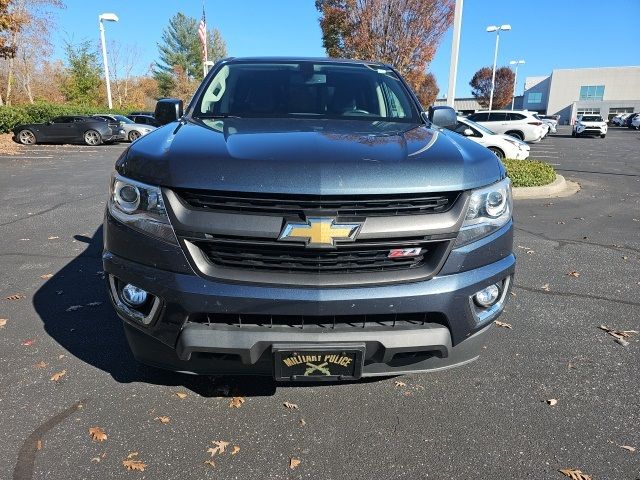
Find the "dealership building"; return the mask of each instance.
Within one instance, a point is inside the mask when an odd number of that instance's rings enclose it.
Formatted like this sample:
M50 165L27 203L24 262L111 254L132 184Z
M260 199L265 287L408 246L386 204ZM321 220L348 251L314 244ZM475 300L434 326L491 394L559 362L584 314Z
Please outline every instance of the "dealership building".
M640 65L629 67L608 67L553 70L549 76L527 77L525 81L522 108L548 114L557 114L561 116L560 121L563 124L571 123L579 114L600 114L606 119L620 113L640 112Z
M640 112L640 66L607 67L553 70L550 75L525 78L524 94L515 97L514 109L526 109L540 113L560 115L560 124L571 124L579 114L601 114L606 120L619 113ZM486 109L481 106L474 97L455 99L454 108L462 114L467 114ZM446 105L446 99L437 99L435 105Z

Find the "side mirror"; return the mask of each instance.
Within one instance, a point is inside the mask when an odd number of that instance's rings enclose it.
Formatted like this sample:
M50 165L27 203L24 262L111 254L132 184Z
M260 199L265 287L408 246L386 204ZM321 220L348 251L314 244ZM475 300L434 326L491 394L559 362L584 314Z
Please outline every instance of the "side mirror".
M157 102L154 115L157 122L161 125L165 125L179 120L183 115L183 101L178 99L168 98L161 99Z
M463 131L463 135L466 136L473 136L474 134L473 130L469 128L467 128Z
M457 116L456 112L453 108L446 106L431 106L428 111L428 118L430 122L437 126L443 128L456 126L457 122Z

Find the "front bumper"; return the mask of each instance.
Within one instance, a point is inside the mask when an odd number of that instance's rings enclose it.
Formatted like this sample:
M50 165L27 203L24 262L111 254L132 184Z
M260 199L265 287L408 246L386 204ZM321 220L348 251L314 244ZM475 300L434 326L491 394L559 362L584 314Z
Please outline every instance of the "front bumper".
M385 375L446 368L472 361L479 355L490 324L501 312L507 298L516 258L512 255L512 224L474 243L452 251L440 273L430 280L387 285L323 288L234 283L207 279L195 274L180 249L128 229L107 215L105 223L105 252L103 256L104 269L108 276L140 287L157 297L161 303L146 327L119 308L118 293L110 289L116 310L125 323L125 332L134 355L139 362L166 369L199 374L251 374L274 375L272 345L334 345L342 343L359 343L365 346L363 376ZM235 325L201 322L202 315L298 315L313 318L332 316L400 315L427 312L429 320L419 325L347 324L331 327L300 328L283 325ZM500 306L480 321L470 298L477 291L491 284L504 281ZM126 258L143 251L148 266Z

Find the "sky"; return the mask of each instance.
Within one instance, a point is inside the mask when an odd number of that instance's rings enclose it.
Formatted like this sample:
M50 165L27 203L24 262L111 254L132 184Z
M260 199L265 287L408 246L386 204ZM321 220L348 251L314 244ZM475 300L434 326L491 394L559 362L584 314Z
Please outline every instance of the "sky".
M464 0L456 91L456 97L470 96L469 80L480 67L492 65L496 35L484 31L488 25L510 24L513 30L501 33L497 66L508 65L510 60L525 60L526 64L519 66L517 91L521 94L525 77L545 75L558 68L640 65L640 53L635 35L640 17L640 0ZM325 56L314 0L205 0L208 27L217 27L226 41L229 56L291 55L304 56ZM107 42L114 40L125 46L136 45L139 52L136 73L144 74L157 58L157 44L170 17L178 12L200 19L202 11L202 0L63 0L67 8L57 13L57 21L52 40L55 46L54 56L62 59L64 40L99 42L98 15L105 12L117 13L121 21L106 24ZM429 69L437 78L441 98L447 91L451 50L452 28L445 34Z

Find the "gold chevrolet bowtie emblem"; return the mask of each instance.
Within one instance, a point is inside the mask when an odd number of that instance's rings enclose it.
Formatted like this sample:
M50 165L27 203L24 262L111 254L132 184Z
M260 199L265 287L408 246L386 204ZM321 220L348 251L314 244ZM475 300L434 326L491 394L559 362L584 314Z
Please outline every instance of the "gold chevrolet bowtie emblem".
M335 246L335 240L346 241L353 241L361 225L359 224L336 224L334 218L308 218L307 223L287 222L279 237L280 241L305 242L308 247L320 247Z

